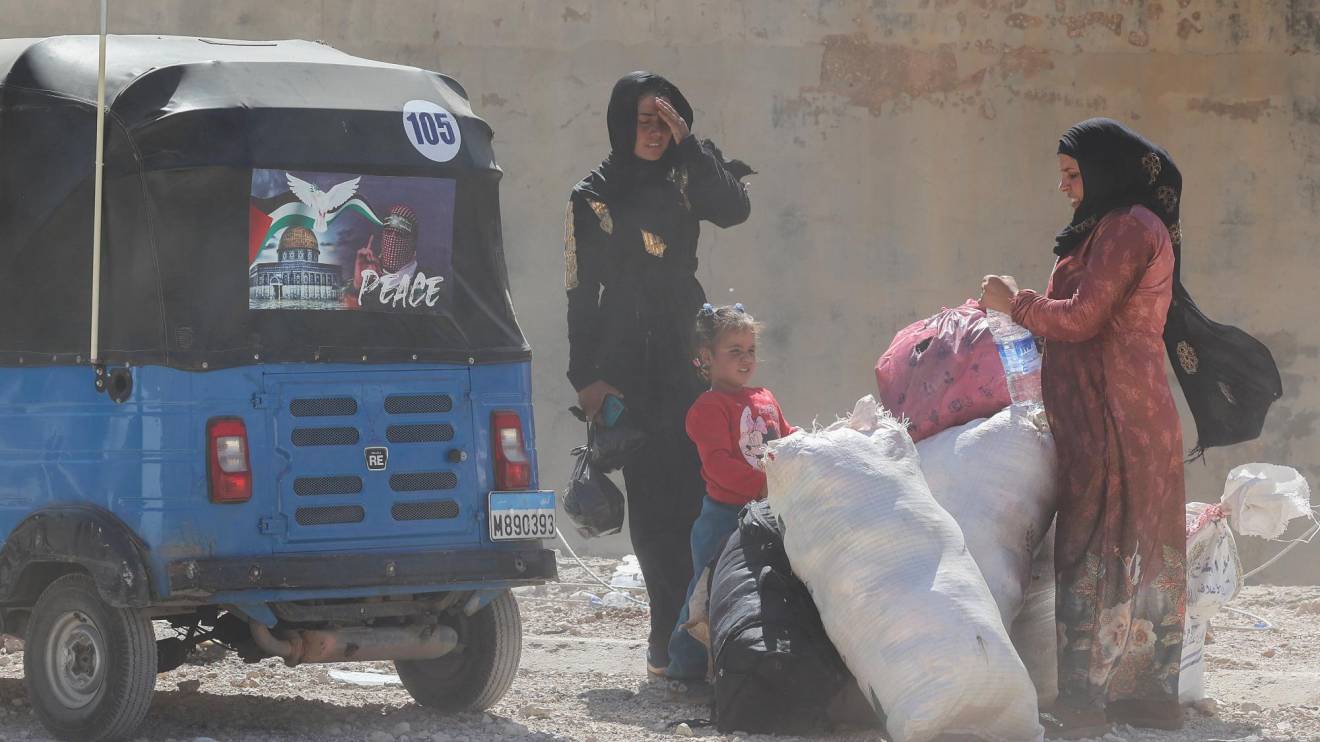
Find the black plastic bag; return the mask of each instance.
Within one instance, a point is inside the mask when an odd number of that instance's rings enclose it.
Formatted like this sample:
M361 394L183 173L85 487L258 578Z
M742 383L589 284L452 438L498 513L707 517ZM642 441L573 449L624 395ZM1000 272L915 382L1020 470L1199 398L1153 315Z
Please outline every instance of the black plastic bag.
M588 446L583 446L573 450L577 459L563 503L565 511L576 526L579 534L585 538L607 535L619 532L622 528L624 516L624 496L617 487L608 477L593 466L589 459Z

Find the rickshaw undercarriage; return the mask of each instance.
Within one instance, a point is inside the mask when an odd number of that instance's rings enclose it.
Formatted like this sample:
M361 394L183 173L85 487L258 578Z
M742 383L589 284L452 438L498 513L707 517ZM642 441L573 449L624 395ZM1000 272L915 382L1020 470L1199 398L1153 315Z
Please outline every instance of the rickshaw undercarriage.
M458 633L447 625L420 625L404 627L355 627L329 630L301 629L281 631L279 638L266 626L254 620L248 623L253 640L257 646L269 655L281 657L287 666L293 667L303 663L317 663L355 661L416 660L436 659L452 652L458 645Z

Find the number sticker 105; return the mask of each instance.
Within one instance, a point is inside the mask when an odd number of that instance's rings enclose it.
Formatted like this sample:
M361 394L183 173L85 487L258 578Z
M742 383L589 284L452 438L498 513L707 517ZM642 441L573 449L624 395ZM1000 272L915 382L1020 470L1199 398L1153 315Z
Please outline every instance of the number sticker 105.
M411 124L415 143L420 146L429 145L435 145L443 141L447 145L452 145L455 141L454 131L447 112L438 112L414 111L407 114L406 120Z
M431 101L418 99L407 102L402 111L402 124L404 133L410 145L426 158L435 162L444 163L453 159L460 152L462 134L458 119L449 111L440 105Z

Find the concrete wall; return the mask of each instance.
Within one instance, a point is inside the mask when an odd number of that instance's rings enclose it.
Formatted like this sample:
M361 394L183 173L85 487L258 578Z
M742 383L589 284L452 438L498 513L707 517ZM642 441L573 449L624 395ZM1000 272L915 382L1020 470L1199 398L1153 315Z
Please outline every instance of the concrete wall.
M1055 191L1055 141L1068 124L1101 113L1123 119L1169 149L1184 172L1185 283L1213 318L1245 327L1269 343L1283 373L1286 397L1274 407L1261 440L1210 454L1188 469L1189 498L1215 499L1231 466L1257 460L1294 465L1320 486L1320 322L1309 316L1320 270L1320 3L1313 0L788 0L280 0L112 0L111 25L116 32L320 39L355 54L446 71L464 82L478 111L493 124L505 177L503 195L506 243L521 322L535 346L539 441L546 484L562 485L580 427L563 411L575 399L566 383L560 228L569 187L607 152L604 106L614 79L635 68L659 70L680 85L696 108L696 131L754 166L752 219L731 231L709 228L703 238L701 278L715 301L740 300L767 323L760 380L775 390L792 421L827 420L873 388L872 365L898 327L975 294L986 272L1013 272L1025 286L1042 287L1051 266L1051 236L1068 218L1066 201ZM96 0L0 0L0 37L94 32ZM1299 550L1264 575L1276 581L1320 581L1320 543ZM1242 549L1250 567L1277 548L1243 538ZM589 545L608 552L628 548L617 538Z

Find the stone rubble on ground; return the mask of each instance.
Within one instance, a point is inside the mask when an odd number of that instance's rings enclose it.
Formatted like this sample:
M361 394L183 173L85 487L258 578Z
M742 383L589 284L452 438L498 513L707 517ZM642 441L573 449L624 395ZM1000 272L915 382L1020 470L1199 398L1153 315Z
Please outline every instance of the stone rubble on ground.
M524 624L523 664L508 695L487 713L443 713L417 706L399 684L360 685L328 678L347 672L394 676L393 663L377 662L286 667L276 658L246 666L232 652L206 664L189 663L158 678L158 691L145 724L134 734L135 742L404 742L495 742L506 739L539 742L672 742L682 734L676 722L709 718L710 707L669 693L666 685L648 680L643 662L649 620L645 611L600 609L569 597L591 579L574 563L560 563L561 584L549 585L519 597ZM1316 632L1320 587L1248 587L1234 604L1268 619L1277 629L1270 632L1240 630L1228 619L1216 624L1217 641L1207 649L1207 687L1214 699L1199 704L1182 732L1170 733L1121 727L1094 742L1295 742L1320 740L1320 633ZM53 742L26 704L21 655L0 654L0 739ZM876 731L855 731L807 738L721 733L711 728L688 726L691 737L720 742L822 742L827 740L878 741ZM611 576L617 561L587 559L598 576ZM554 629L578 628L580 637ZM1277 650L1274 658L1261 656L1267 647Z

